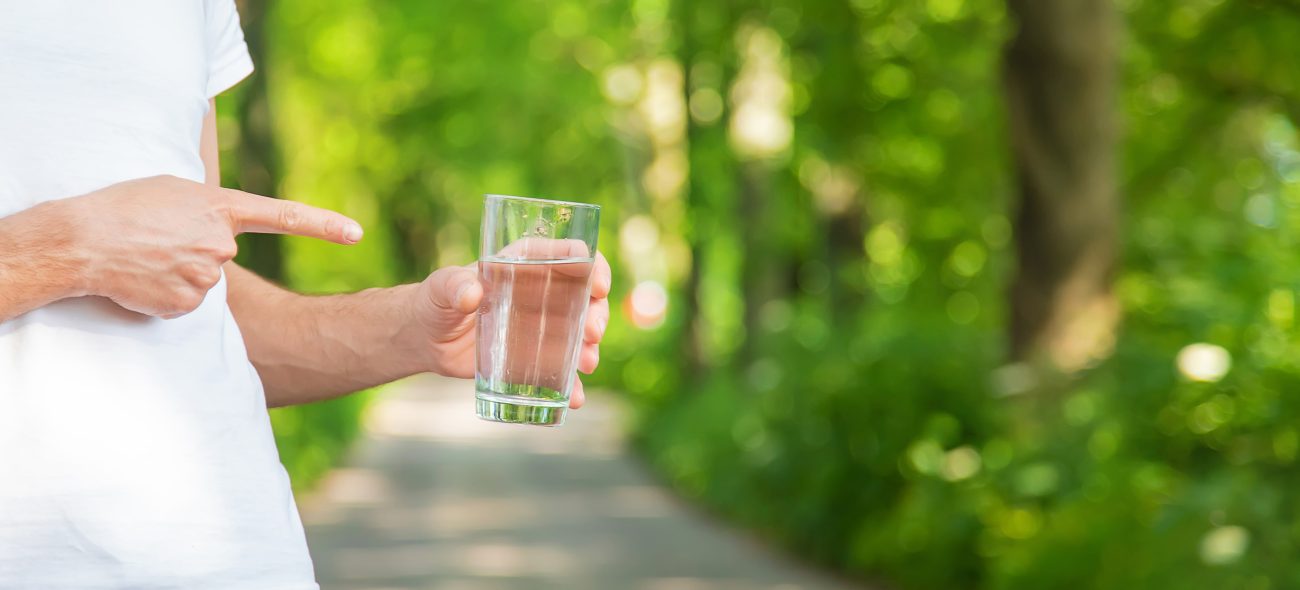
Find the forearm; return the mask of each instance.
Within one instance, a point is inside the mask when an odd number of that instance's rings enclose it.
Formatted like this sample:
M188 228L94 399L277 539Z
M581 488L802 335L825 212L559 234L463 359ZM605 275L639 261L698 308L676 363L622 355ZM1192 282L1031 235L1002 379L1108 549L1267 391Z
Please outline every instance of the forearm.
M262 378L269 406L292 405L327 399L398 379L425 370L422 343L414 334L410 301L418 285L406 285L384 289L372 289L352 294L325 296L303 296L280 288L232 263L225 266L228 283L228 301L243 334L250 358Z
M58 202L50 202L0 219L0 323L61 299L85 294L80 281L82 264L74 243L75 234L66 205Z

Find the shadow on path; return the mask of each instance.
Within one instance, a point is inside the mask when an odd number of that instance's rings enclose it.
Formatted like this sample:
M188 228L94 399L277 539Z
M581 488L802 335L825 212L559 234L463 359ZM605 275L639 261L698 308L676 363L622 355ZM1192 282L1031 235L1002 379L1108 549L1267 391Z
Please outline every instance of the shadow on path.
M585 590L824 590L859 588L807 569L677 503L627 453L620 430L624 422L617 399L596 393L583 410L571 414L565 427L550 429L494 424L474 418L472 382L422 377L393 386L369 413L366 431L347 466L334 471L301 505L322 590L401 589L479 590L550 589Z

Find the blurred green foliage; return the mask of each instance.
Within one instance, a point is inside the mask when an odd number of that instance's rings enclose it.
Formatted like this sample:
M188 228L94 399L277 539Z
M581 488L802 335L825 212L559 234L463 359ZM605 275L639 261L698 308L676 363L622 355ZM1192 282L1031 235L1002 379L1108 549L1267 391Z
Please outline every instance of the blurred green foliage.
M346 290L418 279L434 267L473 260L482 193L528 194L599 202L605 207L601 241L615 268L614 313L595 382L625 391L638 407L638 444L655 467L681 491L817 560L906 588L1289 588L1300 584L1292 556L1299 545L1300 343L1295 326L1295 293L1300 284L1300 74L1294 65L1300 6L1288 0L1121 0L1126 29L1122 96L1124 255L1115 286L1126 318L1112 356L1051 396L1007 396L1025 376L1004 362L1005 284L1014 265L1008 212L1015 197L1000 90L1000 52L1013 26L999 0L817 0L468 2L283 0L270 5L263 62L284 171L281 195L341 210L367 226L367 241L351 249L295 240L287 242L288 283L306 291ZM319 473L343 452L365 398L279 412L275 419L287 465L297 474ZM231 109L223 109L221 133L228 150L240 149ZM654 284L667 288L667 316L658 318Z

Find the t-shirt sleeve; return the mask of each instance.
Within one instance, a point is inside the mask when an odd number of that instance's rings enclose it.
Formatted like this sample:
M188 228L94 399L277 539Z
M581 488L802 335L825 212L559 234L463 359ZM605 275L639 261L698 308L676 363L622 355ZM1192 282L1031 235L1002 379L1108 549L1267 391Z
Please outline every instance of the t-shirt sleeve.
M254 68L240 24L239 16L234 0L204 0L206 15L206 42L208 57L208 72L206 93L209 98L214 97L228 89L252 73Z

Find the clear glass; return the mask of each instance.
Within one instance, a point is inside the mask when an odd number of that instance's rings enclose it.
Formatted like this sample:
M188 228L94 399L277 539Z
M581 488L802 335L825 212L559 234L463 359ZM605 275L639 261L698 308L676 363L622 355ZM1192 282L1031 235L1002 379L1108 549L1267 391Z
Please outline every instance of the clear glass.
M476 364L476 412L480 418L493 421L550 426L563 424L577 370L596 248L600 209L597 205L487 194L482 224L479 274L486 293L478 312Z

